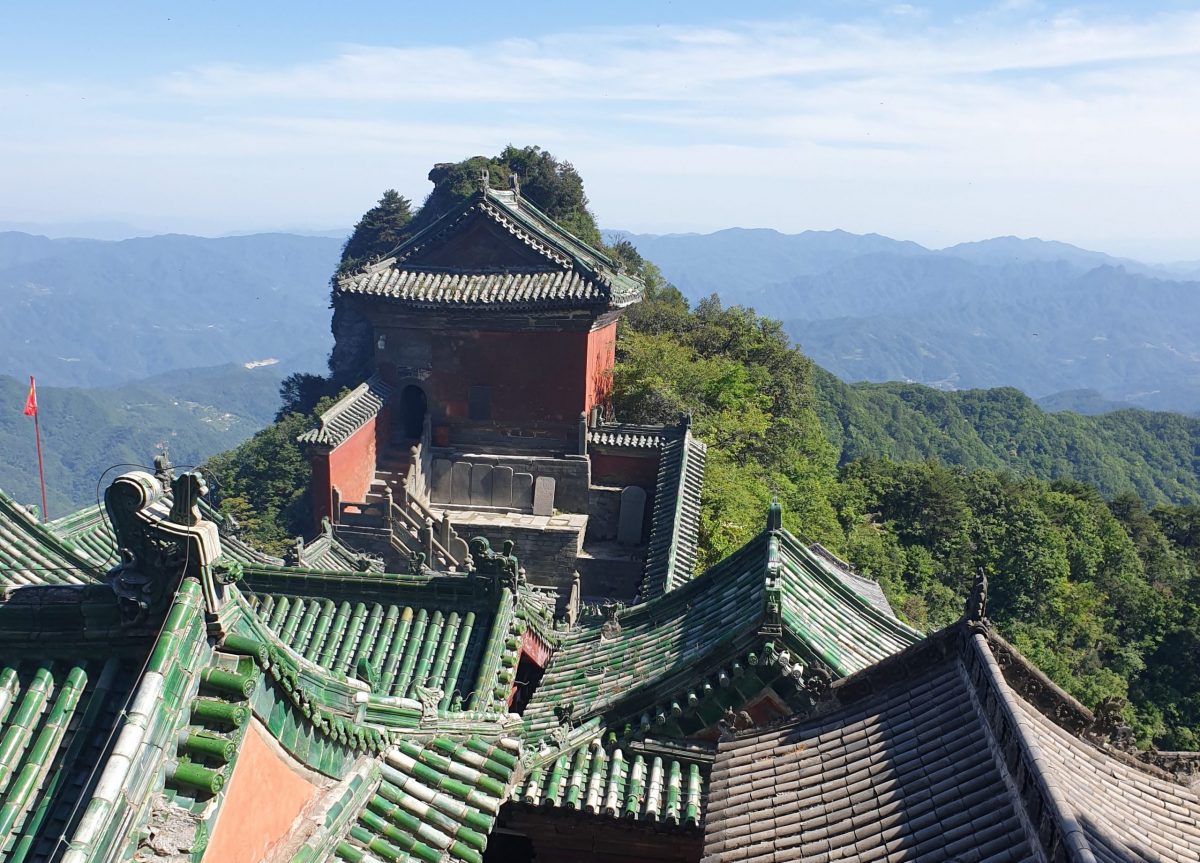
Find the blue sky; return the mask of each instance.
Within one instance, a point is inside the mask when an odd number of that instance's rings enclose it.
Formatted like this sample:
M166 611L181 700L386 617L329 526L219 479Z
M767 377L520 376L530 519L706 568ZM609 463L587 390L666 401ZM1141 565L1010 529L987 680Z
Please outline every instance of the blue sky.
M894 3L648 2L484 4L452 3L9 3L0 30L0 223L119 220L152 229L214 234L241 230L347 227L389 186L420 201L430 164L498 150L507 143L542 145L579 167L602 225L635 231L706 231L731 226L874 231L935 246L1002 234L1050 238L1156 260L1200 259L1200 14L1193 4Z

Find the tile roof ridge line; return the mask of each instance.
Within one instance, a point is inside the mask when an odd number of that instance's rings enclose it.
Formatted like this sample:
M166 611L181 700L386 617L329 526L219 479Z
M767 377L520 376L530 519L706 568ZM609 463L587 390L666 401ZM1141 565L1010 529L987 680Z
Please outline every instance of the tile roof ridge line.
M974 645L973 634L968 631L966 638L971 639L970 643L960 642L958 660L955 664L960 685L965 689L987 742L987 746L1003 784L1013 801L1012 806L1031 849L1036 852L1040 863L1047 863L1047 857L1042 846L1037 825L1033 823L1030 812L1022 798L1020 777L1015 765L1010 765L1001 740L1001 730L994 727L981 692L968 663L971 657L962 654L976 649Z
M73 548L50 526L51 522L41 523L23 506L0 488L0 519L7 516L16 524L32 533L37 540L72 562L81 571L102 581L103 572L93 564L89 562Z
M1090 849L1082 827L1070 812L1063 790L1050 778L1051 772L1045 761L1034 730L1030 728L1016 703L1016 694L1008 684L990 646L987 634L988 627L979 628L961 623L969 632L967 650L973 650L983 670L985 682L995 695L998 706L1010 723L1017 739L1020 755L1033 777L1061 834L1069 859L1078 863L1096 863L1096 859Z
M785 528L780 528L779 533L782 538L781 549L812 564L816 571L815 576L841 600L848 600L857 611L869 619L872 625L882 628L890 633L925 638L926 634L897 618L887 616L861 595L820 565L819 559L808 547L806 543ZM788 569L783 567L783 577L787 577Z
M518 195L515 208L511 206L494 194L495 190L489 188L486 193L487 197L504 206L506 210L525 216L526 220L536 222L542 220L575 244L586 253L598 259L598 263L616 273L618 265L616 261L601 250L588 243L561 225L537 207L525 195ZM545 228L539 225L537 229L544 232ZM588 269L596 269L593 263ZM530 212L535 218L529 219Z
M386 384L378 371L372 373L369 377L341 398L320 415L319 419L323 426L328 422L336 419L353 405L358 398L376 388L386 389L390 395L390 386Z
M1046 674L1005 639L989 624L985 624L976 630L983 637L989 650L997 664L997 668L1001 667L999 659L996 655L997 651L1005 653L1005 663L1010 663L1032 679L1033 684L1041 689L1050 693L1062 706L1055 709L1055 714L1067 712L1074 714L1075 724L1090 725L1094 719L1093 712L1072 695L1055 683ZM1063 724L1062 716L1050 714L1028 697L1020 686L1011 684L1005 676L1005 684L1055 724L1071 733L1075 737L1081 737Z

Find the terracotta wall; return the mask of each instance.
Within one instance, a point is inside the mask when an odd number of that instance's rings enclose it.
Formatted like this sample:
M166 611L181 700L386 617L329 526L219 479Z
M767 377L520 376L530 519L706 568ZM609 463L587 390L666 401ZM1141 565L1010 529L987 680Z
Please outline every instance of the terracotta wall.
M592 484L621 487L635 485L645 488L652 495L656 485L658 470L658 450L648 450L646 456L628 456L594 452L590 453Z
M203 859L220 863L256 863L266 858L273 848L288 838L297 819L319 791L306 777L306 771L294 764L289 757L266 739L266 734L255 721L245 736L216 825Z
M612 390L612 371L615 361L617 322L614 321L608 325L592 331L588 334L585 402L583 408L584 412L590 411L594 405L599 404L606 408L610 405Z
M364 500L374 478L379 450L387 446L388 422L388 408L384 408L377 417L370 420L347 439L329 452L315 452L311 457L313 469L312 489L314 517L318 525L322 517L332 517L332 488L338 488L342 502L359 502Z

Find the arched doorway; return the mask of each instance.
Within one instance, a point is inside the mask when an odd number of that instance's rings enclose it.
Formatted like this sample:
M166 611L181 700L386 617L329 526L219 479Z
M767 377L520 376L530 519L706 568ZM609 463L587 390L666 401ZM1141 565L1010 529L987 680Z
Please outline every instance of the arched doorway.
M402 390L400 400L400 429L404 438L408 440L416 440L421 438L427 409L427 399L423 390L415 385L408 385Z

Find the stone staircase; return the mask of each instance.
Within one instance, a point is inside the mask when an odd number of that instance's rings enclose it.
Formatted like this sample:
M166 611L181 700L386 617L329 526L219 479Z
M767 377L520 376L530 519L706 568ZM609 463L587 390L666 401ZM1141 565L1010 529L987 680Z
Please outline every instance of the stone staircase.
M377 457L375 477L366 495L366 503L384 503L386 489L390 489L394 500L399 500L403 495L405 482L412 466L416 448L409 445L390 446Z
M410 493L412 478L420 467L414 463L420 458L419 441L397 440L377 457L375 477L362 503L344 507L336 527L339 538L355 549L383 557L389 570L405 567L413 555L424 554L426 564L438 568L461 568L468 565L468 544L456 534L445 513L439 519L428 508L420 494Z

